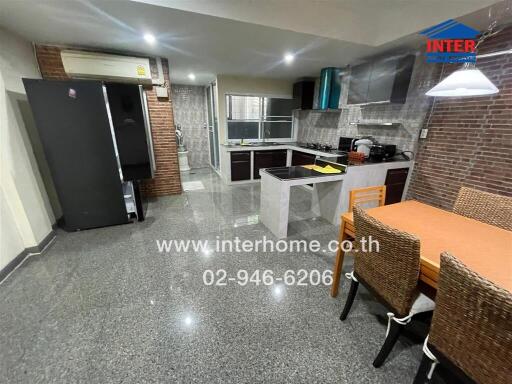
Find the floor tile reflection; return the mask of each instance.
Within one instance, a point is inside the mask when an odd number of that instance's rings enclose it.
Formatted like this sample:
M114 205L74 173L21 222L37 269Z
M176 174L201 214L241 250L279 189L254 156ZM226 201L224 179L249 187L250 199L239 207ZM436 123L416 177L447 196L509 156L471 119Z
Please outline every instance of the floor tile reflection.
M145 222L73 233L59 232L55 242L44 256L31 258L0 286L0 369L3 381L11 383L113 382L136 383L152 382L285 383L411 383L421 357L421 341L405 338L398 343L389 360L381 369L372 368L371 363L384 338L386 310L363 291L356 301L349 319L343 324L338 319L348 285L344 281L339 298L332 299L326 286L288 286L281 282L272 286L230 283L225 286L206 286L203 280L204 270L224 270L230 276L236 276L239 271L272 270L275 276L281 276L288 270L329 270L335 253L266 252L240 253L232 251L219 252L213 247L182 252L158 252L156 240L190 239L208 240L241 238L252 240L275 237L259 222L259 185L225 186L213 171L200 170L184 176L184 182L194 186L200 181L204 187L191 190L180 196L163 197L150 202ZM322 219L313 218L310 209L310 192L302 188L292 190L290 237L297 239L318 239L323 246L337 237L337 229Z

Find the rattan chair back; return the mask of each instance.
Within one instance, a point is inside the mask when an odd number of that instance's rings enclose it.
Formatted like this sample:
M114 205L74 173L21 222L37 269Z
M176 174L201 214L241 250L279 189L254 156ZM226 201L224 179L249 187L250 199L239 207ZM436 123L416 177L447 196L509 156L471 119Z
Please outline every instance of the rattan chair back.
M382 300L392 309L395 314L402 317L408 315L412 305L418 294L417 287L420 268L420 242L418 238L410 234L392 228L371 217L360 207L356 205L354 209L354 220L356 232L356 248L354 266L354 271L364 284L368 285L378 297ZM369 243L363 250L363 238L368 244L370 240L377 240L380 247L370 249Z
M500 227L507 230L512 231L512 198L496 194L486 192L466 187L461 187L457 198L453 208L453 212L488 224Z
M441 257L440 272L435 308L428 341L431 345L471 378L480 384L510 384L512 377L512 294L508 291L497 286L469 269L457 259L447 253L443 253Z

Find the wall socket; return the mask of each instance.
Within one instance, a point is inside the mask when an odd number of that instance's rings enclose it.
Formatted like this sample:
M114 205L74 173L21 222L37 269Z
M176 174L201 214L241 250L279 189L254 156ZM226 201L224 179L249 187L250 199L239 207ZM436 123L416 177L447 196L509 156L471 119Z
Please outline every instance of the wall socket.
M159 98L168 98L168 92L167 87L163 86L157 86L153 87L156 89L156 96Z
M421 129L420 134L420 139L423 139L427 138L428 130L429 129L424 128L426 129Z

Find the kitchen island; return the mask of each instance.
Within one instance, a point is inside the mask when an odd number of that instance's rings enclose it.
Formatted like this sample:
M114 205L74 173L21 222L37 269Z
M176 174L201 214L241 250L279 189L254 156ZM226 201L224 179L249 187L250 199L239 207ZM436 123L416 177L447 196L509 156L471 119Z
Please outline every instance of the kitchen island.
M348 211L350 190L376 185L381 185L385 183L388 170L409 168L409 178L412 161L392 161L379 163L364 163L360 165L345 165L330 163L335 167L339 167L343 172L335 174L324 174L299 166L260 169L261 181L260 208L260 220L278 239L287 238L290 203L290 187L312 184L312 210L316 215L325 219L334 225L339 225L342 213ZM325 165L330 161L317 159L317 164Z

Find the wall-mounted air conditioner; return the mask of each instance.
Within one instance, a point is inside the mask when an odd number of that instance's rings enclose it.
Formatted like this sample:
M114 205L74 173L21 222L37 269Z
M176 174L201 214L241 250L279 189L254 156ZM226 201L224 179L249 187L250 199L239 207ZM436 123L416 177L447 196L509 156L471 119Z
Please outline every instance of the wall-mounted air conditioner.
M72 78L102 79L142 84L152 84L150 66L148 58L132 57L81 51L63 50L61 56L65 71Z

